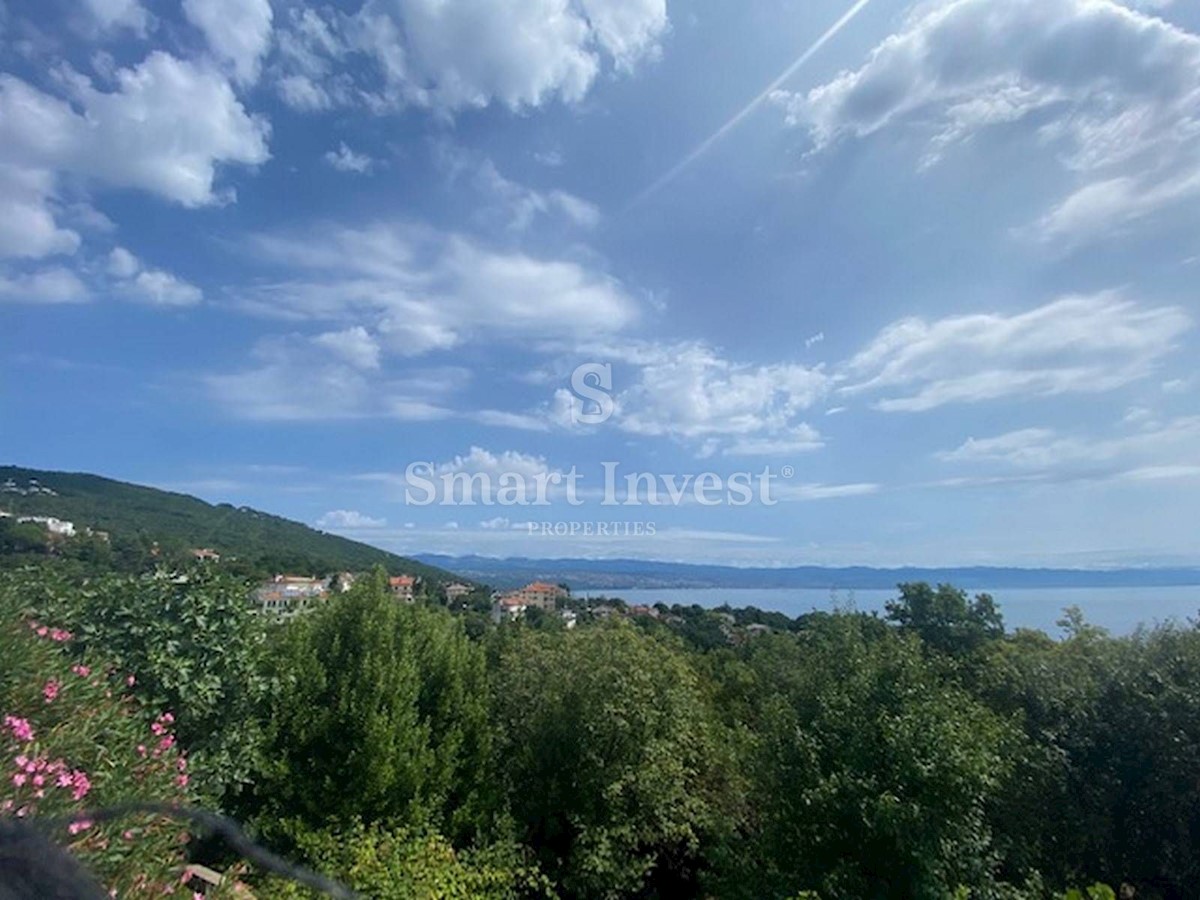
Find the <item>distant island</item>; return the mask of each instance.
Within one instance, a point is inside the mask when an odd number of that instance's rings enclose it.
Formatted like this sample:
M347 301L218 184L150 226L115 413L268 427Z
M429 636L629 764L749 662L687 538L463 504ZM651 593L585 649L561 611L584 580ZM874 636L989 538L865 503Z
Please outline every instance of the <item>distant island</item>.
M891 589L904 582L952 583L965 590L1027 588L1100 587L1167 587L1200 585L1200 567L1096 569L994 567L898 568L801 566L780 568L722 566L630 559L536 559L519 557L501 558L423 554L415 558L426 564L453 571L467 578L506 587L540 579L569 584L576 590L685 589L711 588L860 590Z

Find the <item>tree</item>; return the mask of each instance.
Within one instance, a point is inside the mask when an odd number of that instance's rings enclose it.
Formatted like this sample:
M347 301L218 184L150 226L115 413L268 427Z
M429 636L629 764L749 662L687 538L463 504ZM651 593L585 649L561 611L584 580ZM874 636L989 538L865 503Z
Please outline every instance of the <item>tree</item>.
M743 710L752 738L747 764L752 780L749 801L754 816L743 844L728 851L721 896L794 896L805 889L829 897L892 898L949 897L960 887L986 892L993 889L994 852L987 816L988 805L1005 783L1010 745L1019 735L962 690L944 683L914 637L878 632L862 616L838 615L823 620L799 636L771 635L753 641L745 651L746 667L728 667L732 705Z
M308 828L356 821L393 827L435 827L457 839L481 828L480 807L488 751L487 696L482 650L467 639L459 622L444 610L395 602L381 569L324 605L287 625L273 663L282 691L268 724L268 764L260 781L261 822L295 819Z
M963 591L943 583L935 589L925 582L899 584L900 597L886 603L887 618L901 627L918 635L925 644L934 649L952 655L959 656L971 654L987 641L996 639L1004 635L1003 621L992 597L987 594L978 594L972 599Z
M609 897L631 894L677 896L695 893L703 848L725 823L727 774L722 747L696 675L679 652L622 622L561 632L503 630L493 686L498 741L496 760L519 838L535 850L543 868L570 897Z

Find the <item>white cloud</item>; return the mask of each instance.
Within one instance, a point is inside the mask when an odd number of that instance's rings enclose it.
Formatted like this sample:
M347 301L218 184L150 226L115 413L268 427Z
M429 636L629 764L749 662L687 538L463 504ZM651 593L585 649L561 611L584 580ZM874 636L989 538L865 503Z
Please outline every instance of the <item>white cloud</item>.
M327 512L317 520L316 524L320 529L347 530L376 529L386 527L387 523L386 519L380 518L374 518L357 511L351 510L339 509Z
M540 216L552 219L557 226L564 222L583 228L592 228L600 222L601 214L596 205L560 189L539 190L509 179L502 174L491 159L448 142L434 144L434 159L453 183L466 180L487 204L477 212L476 218L488 222L494 222L512 231L521 232L528 230Z
M185 307L200 303L203 298L202 291L195 286L167 272L147 269L140 272L124 286L129 288L134 299L150 305L164 307Z
M155 51L138 66L115 73L115 91L98 91L86 77L63 69L57 74L68 97L55 97L11 75L0 74L0 257L35 257L74 253L82 243L78 233L58 225L57 181L64 175L88 183L145 190L192 208L231 198L232 192L216 190L217 166L230 163L259 164L267 159L266 124L247 115L223 76L208 68ZM145 295L178 300L183 296L173 285L148 276L141 287ZM64 217L78 219L67 209Z
M107 268L109 273L115 277L124 279L131 278L136 275L140 268L140 263L136 257L123 247L118 246L111 251Z
M1148 375L1157 361L1174 347L1176 339L1191 327L1191 319L1178 307L1147 308L1107 291L1096 295L1066 297L1021 314L965 314L928 322L919 318L904 319L887 327L838 371L841 394L885 394L874 406L885 411L923 411L947 404L1020 396L1047 396L1074 393L1095 393L1111 390Z
M203 32L212 51L217 58L230 65L237 81L245 85L253 84L258 78L262 59L271 44L272 12L269 0L183 0L184 14L190 22Z
M87 302L89 295L88 288L74 273L63 267L52 267L31 272L8 276L0 269L0 302L10 302L44 304L53 304Z
M880 485L873 483L852 483L838 484L800 483L794 484L786 480L773 482L773 495L782 501L811 501L873 495L880 490Z
M341 331L324 333L315 338L314 342L332 351L338 356L358 369L369 370L376 370L380 368L380 348L378 342L360 325Z
M588 336L616 332L636 320L640 308L617 281L578 262L535 258L521 253L493 251L468 238L410 225L382 224L363 228L329 227L307 235L260 235L251 242L253 251L265 262L282 267L290 279L245 291L241 299L248 309L269 315L370 325L387 351L402 356L414 356L475 339L517 339Z
M236 372L212 374L202 380L212 399L235 416L252 420L309 422L371 418L388 418L400 421L435 421L455 415L441 403L460 389L469 375L452 368L394 374L374 368L373 337L352 327L342 332L331 332L312 337L294 335L261 340L252 353L252 364Z
M808 128L818 151L845 139L903 127L929 135L923 166L934 165L957 144L985 142L1001 126L1020 126L1034 146L1052 150L1066 170L1064 181L1075 185L1034 230L1042 239L1053 240L1068 232L1077 240L1093 238L1174 205L1200 190L1200 37L1159 19L1105 0L952 0L921 6L900 31L878 45L859 69L846 72L805 94L781 95L791 122Z
M569 103L582 99L607 62L618 71L629 71L640 60L655 54L668 25L665 0L495 0L491 2L447 3L436 0L367 0L355 14L292 10L281 38L281 93L296 108L317 109L357 102L380 111L414 104L447 113L499 103L514 110L541 105L556 98ZM346 62L361 53L373 62L371 73Z
M216 71L155 51L139 66L117 72L117 89L111 92L98 91L81 75L70 80L71 98L83 111L78 114L66 100L51 96L10 75L0 75L0 162L42 171L69 171L113 186L139 188L190 207L216 203L222 196L213 190L219 163L259 164L267 159L266 124L247 115L227 82Z
M165 271L144 267L140 260L125 248L119 246L110 251L107 263L107 273L114 278L113 293L126 299L157 307L185 307L200 303L203 299L203 293L199 288Z
M102 31L120 28L127 28L140 35L144 34L150 22L149 14L138 0L83 0L83 5L91 16L96 26Z
M613 426L632 434L671 439L691 446L698 456L780 456L817 449L824 444L818 431L802 419L804 413L828 391L831 381L823 368L784 363L762 365L730 361L708 344L697 342L663 343L630 340L573 344L568 357L556 361L553 374L539 372L530 378L538 383L562 383L581 360L614 364L615 372ZM485 423L534 430L557 427L587 431L595 426L576 424L584 401L565 388L559 388L542 408L517 414L486 413ZM541 349L551 353L556 348L550 344Z
M1126 419L1124 432L1113 435L1064 435L1052 428L1026 428L986 438L969 438L954 450L940 452L936 456L943 461L958 464L998 464L1007 468L1061 478L1105 478L1160 479L1175 476L1190 476L1200 464L1200 416L1185 416L1162 422L1142 418Z
M327 164L336 170L348 173L365 174L370 172L374 165L374 160L369 156L352 151L345 142L341 142L336 151L329 151L324 154L324 159Z
M38 258L58 254L74 254L82 240L78 232L57 226L53 204L53 177L49 172L32 168L20 167L0 162L0 258Z

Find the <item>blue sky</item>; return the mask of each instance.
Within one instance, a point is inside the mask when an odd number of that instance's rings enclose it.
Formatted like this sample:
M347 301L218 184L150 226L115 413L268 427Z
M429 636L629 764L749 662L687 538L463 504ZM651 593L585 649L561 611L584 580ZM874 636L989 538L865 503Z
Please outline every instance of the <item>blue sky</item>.
M261 0L0 0L0 458L22 465L94 472L268 510L397 551L537 556L623 556L745 564L1041 564L1093 566L1200 563L1200 423L1197 310L1200 263L1200 8L1182 1L1028 0L677 2L673 0L375 0L317 4ZM775 503L602 506L598 495L605 461L659 478L773 472ZM578 506L555 489L547 507L406 503L407 467L424 462L440 475L535 478L576 468L583 485ZM570 373L585 363L612 366L612 416L588 425ZM653 523L654 535L545 535L528 523Z

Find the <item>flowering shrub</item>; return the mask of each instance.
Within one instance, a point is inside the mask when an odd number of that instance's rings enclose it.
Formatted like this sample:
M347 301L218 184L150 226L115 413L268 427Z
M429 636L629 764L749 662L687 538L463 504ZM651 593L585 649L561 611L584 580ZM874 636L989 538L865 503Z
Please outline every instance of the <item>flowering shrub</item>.
M176 745L172 712L164 712L148 723L141 706L125 693L126 675L92 662L76 662L65 651L72 633L35 621L24 621L10 603L0 602L0 816L59 824L52 836L81 859L115 896L126 898L193 896L180 882L187 831L176 822L147 814L133 814L109 821L91 821L85 813L132 802L183 803L188 802L188 760Z

